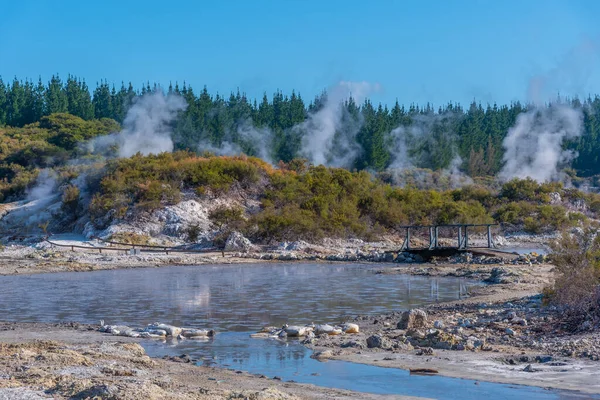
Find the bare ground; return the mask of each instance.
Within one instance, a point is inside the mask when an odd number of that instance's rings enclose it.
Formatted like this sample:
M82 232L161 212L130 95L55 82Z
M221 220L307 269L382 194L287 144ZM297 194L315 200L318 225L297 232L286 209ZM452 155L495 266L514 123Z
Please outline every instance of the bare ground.
M43 398L66 399L255 399L278 399L384 399L393 397L366 394L281 381L262 376L216 368L196 366L192 363L150 358L133 338L109 337L94 331L96 327L74 324L41 324L1 323L0 328L0 398L13 399L38 399Z

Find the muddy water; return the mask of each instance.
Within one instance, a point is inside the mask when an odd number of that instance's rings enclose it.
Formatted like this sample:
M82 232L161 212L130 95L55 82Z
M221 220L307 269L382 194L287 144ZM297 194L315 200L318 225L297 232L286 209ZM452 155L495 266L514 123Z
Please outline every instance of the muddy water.
M216 329L218 331L253 331L265 325L316 323L337 323L357 314L375 314L405 309L435 302L458 299L464 296L475 282L453 278L436 278L373 274L373 269L381 269L381 265L280 264L258 264L239 266L198 266L49 274L26 276L11 276L0 278L0 313L4 320L24 322L43 322L72 321L96 323L102 319L107 323L140 326L157 321L178 325Z

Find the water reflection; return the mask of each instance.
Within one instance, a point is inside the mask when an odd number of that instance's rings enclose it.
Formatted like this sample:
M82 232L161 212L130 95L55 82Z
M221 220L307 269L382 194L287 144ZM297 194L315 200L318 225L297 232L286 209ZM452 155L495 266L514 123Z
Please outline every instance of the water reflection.
M551 391L541 388L480 382L475 386L475 381L437 376L419 376L411 375L405 370L378 367L335 361L320 362L310 358L310 351L296 341L281 341L273 339L249 339L246 333L229 332L218 335L209 341L201 342L184 341L180 342L173 342L170 348L158 343L146 340L143 344L149 355L154 356L188 354L199 360L199 365L227 368L265 375L271 378L277 375L283 379L329 387L383 394L398 394L430 398L457 399L465 400L474 399L571 399L598 398L565 391Z
M419 306L433 302L462 298L474 282L455 278L436 278L373 274L373 269L381 269L382 265L274 264L252 265L220 266L216 265L70 273L1 277L0 285L3 295L0 301L0 311L6 320L51 322L74 321L93 323L103 319L108 323L142 325L157 321L179 325L212 328L221 331L252 331L264 325L279 325L289 321L294 323L325 322L336 323L357 314L377 314Z

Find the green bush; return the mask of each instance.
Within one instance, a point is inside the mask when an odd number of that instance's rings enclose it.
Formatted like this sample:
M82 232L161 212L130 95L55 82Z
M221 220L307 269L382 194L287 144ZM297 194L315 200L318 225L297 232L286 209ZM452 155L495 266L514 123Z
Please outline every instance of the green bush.
M199 238L202 231L198 223L194 223L189 225L186 229L186 233L187 241L193 243L197 242Z
M211 222L220 230L224 229L237 230L241 230L245 221L244 216L244 212L242 208L238 206L219 206L211 211L208 216Z
M80 191L78 187L73 185L68 185L63 191L61 208L63 212L73 219L77 217L79 205L80 197Z

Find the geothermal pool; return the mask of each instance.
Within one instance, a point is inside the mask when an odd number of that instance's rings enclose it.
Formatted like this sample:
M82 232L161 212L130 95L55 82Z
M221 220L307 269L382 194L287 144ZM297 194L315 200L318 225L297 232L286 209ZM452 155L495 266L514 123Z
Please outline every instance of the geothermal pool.
M372 264L271 263L242 265L213 265L13 276L0 277L0 313L5 321L30 322L49 322L72 321L88 323L126 324L132 326L142 326L157 321L175 325L216 329L219 333L215 338L207 341L141 341L150 356L189 354L200 360L199 364L241 370L305 383L364 392L450 398L454 394L461 399L500 399L517 398L540 399L564 399L577 396L569 392L544 390L539 388L488 383L437 376L411 376L407 371L336 361L320 362L310 358L310 351L294 340L252 339L248 335L265 325L317 323L338 323L356 314L378 314L461 298L468 294L469 287L479 283L457 278L418 277L403 275L377 275L372 272L386 266Z

